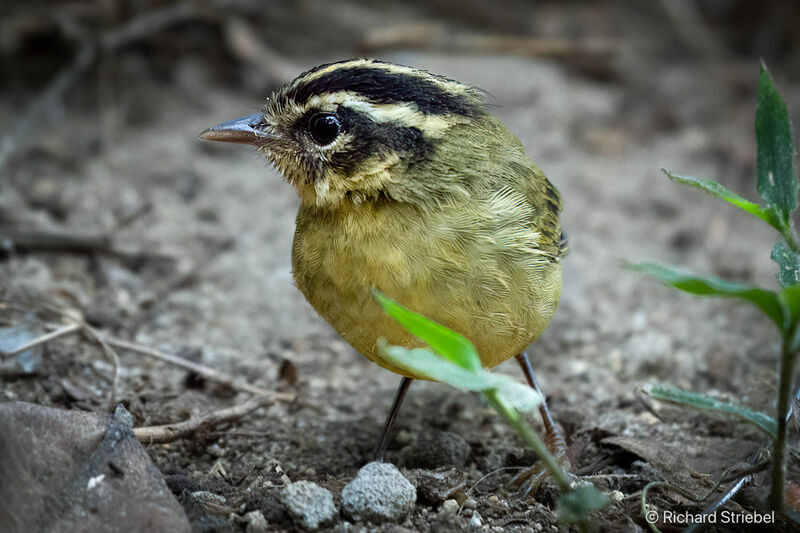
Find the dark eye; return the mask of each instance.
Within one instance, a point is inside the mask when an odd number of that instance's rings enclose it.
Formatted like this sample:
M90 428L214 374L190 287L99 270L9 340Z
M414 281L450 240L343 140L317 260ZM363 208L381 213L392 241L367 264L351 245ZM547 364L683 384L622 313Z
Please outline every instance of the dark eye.
M339 119L334 113L317 113L310 118L308 125L309 132L316 143L323 146L331 143L335 140L339 133L341 128L341 124Z

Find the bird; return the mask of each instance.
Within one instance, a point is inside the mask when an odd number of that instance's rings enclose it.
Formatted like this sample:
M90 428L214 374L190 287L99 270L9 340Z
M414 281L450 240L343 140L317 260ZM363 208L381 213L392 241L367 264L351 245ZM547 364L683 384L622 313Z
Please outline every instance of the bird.
M568 244L560 226L561 194L529 156L520 140L491 112L485 91L429 71L366 58L358 58L315 66L273 92L260 112L211 127L201 133L200 139L252 145L267 157L301 198L291 253L294 283L313 308L353 348L374 363L403 376L374 455L382 461L391 429L411 381L420 378L383 360L377 346L379 337L394 345L417 347L422 343L381 310L371 295L375 288L411 309L465 336L475 346L484 367L491 368L515 356L532 388L540 390L525 349L542 334L558 307L562 284L561 262ZM544 401L540 406L550 448L564 459L567 446Z

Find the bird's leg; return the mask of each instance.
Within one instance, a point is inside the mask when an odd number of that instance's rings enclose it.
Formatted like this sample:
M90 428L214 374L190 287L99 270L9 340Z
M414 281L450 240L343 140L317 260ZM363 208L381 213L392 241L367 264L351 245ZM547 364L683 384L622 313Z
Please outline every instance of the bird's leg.
M381 437L375 449L373 456L375 461L383 462L384 459L390 433L405 395L413 379L408 377L403 377L396 392L391 409L385 423Z
M561 430L555 423L540 388L526 352L522 352L516 358L525 375L528 384L541 395L542 400L539 409L545 429L545 442L548 449L562 465L569 469L569 464L566 441ZM547 470L539 463L515 476L511 483L515 487L525 486L524 496L535 494L542 482L547 477Z

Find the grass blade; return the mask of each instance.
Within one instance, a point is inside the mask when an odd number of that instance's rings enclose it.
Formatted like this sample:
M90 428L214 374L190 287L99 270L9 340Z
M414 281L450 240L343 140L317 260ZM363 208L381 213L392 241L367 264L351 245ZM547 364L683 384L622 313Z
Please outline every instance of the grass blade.
M780 231L782 230L781 222L772 211L761 206L742 197L713 180L703 180L690 176L680 175L662 168L662 171L670 180L700 189L741 209L763 220Z
M694 295L741 299L754 304L780 328L784 327L787 319L784 307L776 293L751 284L727 281L721 278L701 276L684 270L654 263L646 262L627 266L631 269L655 278L668 285Z
M768 435L771 439L775 440L777 436L777 425L776 420L761 412L754 411L748 408L731 404L700 394L684 391L680 389L669 387L653 386L645 390L646 394L658 400L698 409L733 415L754 425Z

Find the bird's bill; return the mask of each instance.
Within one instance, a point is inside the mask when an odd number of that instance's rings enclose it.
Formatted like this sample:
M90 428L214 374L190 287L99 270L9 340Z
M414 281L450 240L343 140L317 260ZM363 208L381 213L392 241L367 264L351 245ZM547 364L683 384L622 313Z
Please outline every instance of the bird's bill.
M273 137L269 134L260 130L257 126L263 122L263 118L261 114L253 114L248 116L242 117L229 121L221 123L213 127L207 129L200 134L199 138L205 140L246 144L258 144Z

